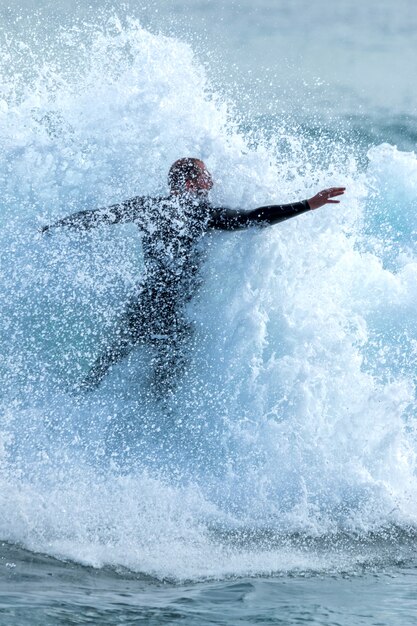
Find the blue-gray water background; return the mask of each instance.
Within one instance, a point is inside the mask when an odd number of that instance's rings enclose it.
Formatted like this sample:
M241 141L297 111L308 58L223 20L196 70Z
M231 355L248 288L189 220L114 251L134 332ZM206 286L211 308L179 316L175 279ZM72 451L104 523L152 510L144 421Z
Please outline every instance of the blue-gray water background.
M417 189L417 81L417 11L412 0L370 2L242 1L160 1L122 3L24 2L0 5L1 330L0 511L0 624L114 623L183 624L417 624L415 537L417 520L415 364L417 353L417 260L415 252ZM213 201L248 208L269 202L305 198L327 185L345 184L349 191L339 208L329 207L267 231L209 237L203 289L188 312L199 336L184 383L168 402L156 404L146 393L146 355L139 351L112 372L98 392L85 399L74 398L64 390L81 377L114 328L127 294L141 272L140 238L133 227L104 228L88 237L56 236L45 241L37 237L38 226L80 208L102 206L139 193L164 194L169 163L187 153L205 159L216 178Z

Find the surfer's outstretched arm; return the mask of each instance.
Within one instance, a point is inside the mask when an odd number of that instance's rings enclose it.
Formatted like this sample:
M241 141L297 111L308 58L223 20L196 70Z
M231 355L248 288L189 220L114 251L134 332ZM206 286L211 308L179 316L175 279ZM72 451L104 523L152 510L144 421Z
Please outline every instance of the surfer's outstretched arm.
M340 201L333 198L344 194L345 188L343 187L325 189L307 200L290 204L276 205L270 205L257 208L250 211L245 211L229 209L218 209L210 222L210 226L217 229L229 230L233 230L245 228L255 224L266 224L273 225L301 214L308 211L316 209L328 203L339 203Z
M41 228L41 233L45 233L53 229L62 227L69 228L73 230L89 230L103 224L128 223L126 222L138 221L144 208L144 198L140 197L135 197L127 201L104 208L80 211L65 217L57 221L50 225L46 225Z

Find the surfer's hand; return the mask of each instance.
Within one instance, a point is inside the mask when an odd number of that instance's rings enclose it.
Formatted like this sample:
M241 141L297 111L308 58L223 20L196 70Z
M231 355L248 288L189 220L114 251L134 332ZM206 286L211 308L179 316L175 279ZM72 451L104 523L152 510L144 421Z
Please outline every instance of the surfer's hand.
M346 187L338 187L336 188L331 188L323 190L311 198L307 200L309 205L312 210L316 209L326 204L331 203L338 203L341 201L332 199L333 198L344 194Z

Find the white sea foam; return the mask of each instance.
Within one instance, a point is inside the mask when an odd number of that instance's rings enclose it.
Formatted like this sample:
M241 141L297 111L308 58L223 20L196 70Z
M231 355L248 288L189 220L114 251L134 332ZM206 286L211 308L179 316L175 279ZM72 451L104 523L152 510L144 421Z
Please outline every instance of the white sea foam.
M347 531L367 533L391 524L416 524L414 368L417 342L416 323L417 265L414 252L417 163L414 153L401 153L391 146L372 148L365 173L335 145L321 169L310 163L308 138L288 137L293 153L288 162L264 141L251 148L233 123L230 107L211 89L189 46L145 31L135 21L123 26L116 20L104 30L89 28L64 34L68 53L80 50L80 66L46 67L28 84L11 83L0 109L2 214L1 251L2 326L1 333L2 416L1 423L0 536L28 548L98 566L111 564L162 577L185 578L266 573L296 569L334 569L332 557L307 556L292 548L232 547L225 536L234 529L325 535ZM36 227L75 210L108 204L133 195L164 193L167 168L176 158L190 154L204 158L216 179L213 203L250 208L271 202L300 199L332 184L346 184L348 191L340 206L323 208L273 228L209 235L203 287L187 313L196 324L196 341L182 385L166 403L156 403L146 394L146 354L140 349L112 371L100 389L83 400L65 393L64 386L79 380L113 330L127 294L141 272L140 240L134 226L106 227L84 237L58 232L41 240Z

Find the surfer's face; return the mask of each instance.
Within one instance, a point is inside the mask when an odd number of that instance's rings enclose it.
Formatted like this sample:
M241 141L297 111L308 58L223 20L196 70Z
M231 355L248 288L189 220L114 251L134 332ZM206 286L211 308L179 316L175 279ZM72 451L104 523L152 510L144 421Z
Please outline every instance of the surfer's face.
M205 166L203 162L198 166L200 170L198 176L186 182L186 188L188 192L193 192L201 194L207 193L213 186L213 182L212 177L210 173Z

